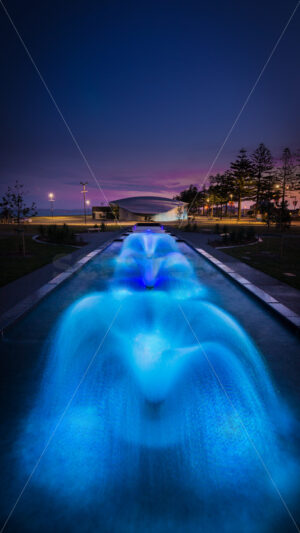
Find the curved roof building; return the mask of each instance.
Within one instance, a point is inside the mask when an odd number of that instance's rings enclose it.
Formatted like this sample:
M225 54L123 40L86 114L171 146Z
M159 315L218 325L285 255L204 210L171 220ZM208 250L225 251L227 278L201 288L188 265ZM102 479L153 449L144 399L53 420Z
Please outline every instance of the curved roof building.
M168 198L155 196L140 196L138 197L133 197L125 198L111 202L111 205L119 207L119 220L128 221L155 221L159 222L174 221L180 219L187 219L187 205L186 203Z

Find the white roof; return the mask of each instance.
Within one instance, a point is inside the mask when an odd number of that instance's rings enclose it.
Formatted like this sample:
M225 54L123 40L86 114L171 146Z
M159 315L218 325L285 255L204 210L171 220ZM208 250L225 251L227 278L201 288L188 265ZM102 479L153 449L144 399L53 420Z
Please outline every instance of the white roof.
M132 197L116 200L109 203L116 205L133 213L138 214L152 215L168 211L179 206L183 206L187 205L186 203L168 198L155 196L140 196L138 197Z

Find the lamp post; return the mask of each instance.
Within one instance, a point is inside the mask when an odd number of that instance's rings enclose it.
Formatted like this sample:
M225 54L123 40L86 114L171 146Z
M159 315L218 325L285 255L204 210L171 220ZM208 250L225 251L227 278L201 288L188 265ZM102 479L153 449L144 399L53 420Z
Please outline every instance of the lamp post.
M50 203L51 215L53 219L54 214L53 216L54 208L54 195L53 193L49 193L48 196Z
M85 225L86 223L86 193L88 192L86 188L86 186L88 182L81 182L79 183L83 186L83 190L80 192L83 194L84 206L84 215Z

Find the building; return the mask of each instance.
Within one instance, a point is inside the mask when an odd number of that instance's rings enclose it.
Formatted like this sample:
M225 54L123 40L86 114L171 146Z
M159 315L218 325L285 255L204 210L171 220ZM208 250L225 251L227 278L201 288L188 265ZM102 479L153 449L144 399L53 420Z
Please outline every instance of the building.
M175 221L181 219L187 219L187 203L167 198L155 196L142 196L138 197L133 197L116 200L109 204L114 208L118 208L120 221L128 221L145 222L149 221L158 222L162 222Z
M101 220L103 221L108 220L112 220L115 218L113 214L112 209L110 206L95 206L97 207L92 207L92 218L95 220Z

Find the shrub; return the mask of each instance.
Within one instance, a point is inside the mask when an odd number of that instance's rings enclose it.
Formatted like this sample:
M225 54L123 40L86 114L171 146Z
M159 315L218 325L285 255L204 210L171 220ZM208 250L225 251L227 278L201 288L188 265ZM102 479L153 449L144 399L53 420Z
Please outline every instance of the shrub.
M274 218L276 223L276 227L280 228L283 230L285 230L289 228L291 224L291 215L289 209L285 206L280 208L276 211L275 216Z
M196 223L194 223L192 227L192 231L197 232L198 231L198 227Z
M105 232L106 230L106 226L104 222L102 222L101 227L100 227L102 232Z
M72 230L65 224L62 226L52 225L44 227L42 236L43 236L50 242L62 244L72 244L76 242L76 237L73 230Z
M269 227L270 222L274 222L279 229L284 230L289 229L289 228L291 224L291 215L286 202L284 203L286 204L279 206L281 207L276 207L272 204L269 204L268 209L267 218L266 216L266 221Z
M222 232L224 233L228 233L228 226L227 225L223 225L223 228Z
M220 232L220 225L217 223L215 226L214 232L215 234L219 234Z

